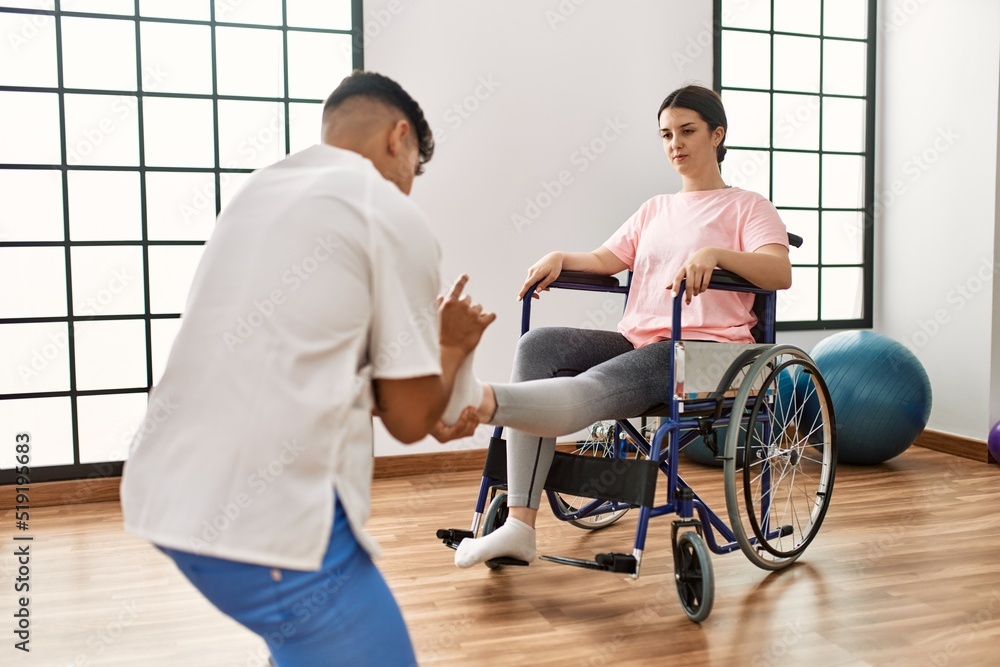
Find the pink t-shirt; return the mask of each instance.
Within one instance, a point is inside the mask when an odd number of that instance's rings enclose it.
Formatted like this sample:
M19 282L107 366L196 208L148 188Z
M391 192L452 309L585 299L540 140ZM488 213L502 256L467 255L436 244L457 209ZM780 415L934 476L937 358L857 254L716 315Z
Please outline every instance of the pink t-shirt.
M712 246L750 253L767 244L788 245L786 228L773 205L758 193L732 188L662 195L649 199L603 245L634 271L626 310L617 330L638 348L658 340L671 338L672 295L669 289L677 272L690 255L703 247ZM754 295L727 291L711 290L696 297L682 308L683 338L727 342L752 343L751 329L757 322L752 310Z

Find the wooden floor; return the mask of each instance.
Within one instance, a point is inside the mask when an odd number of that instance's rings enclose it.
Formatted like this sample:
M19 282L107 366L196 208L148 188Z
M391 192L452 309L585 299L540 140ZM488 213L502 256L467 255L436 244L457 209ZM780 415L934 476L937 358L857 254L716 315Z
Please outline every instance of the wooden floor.
M468 527L478 474L455 473L375 481L375 512L369 527L386 550L379 564L403 609L421 664L446 666L561 665L575 666L676 664L696 666L843 665L993 665L1000 642L1000 468L914 447L885 466L839 469L832 508L817 540L794 567L772 575L755 568L739 552L715 557L716 601L712 616L700 626L687 621L677 601L669 550L669 517L653 523L640 580L539 562L528 568L456 570L451 552L433 538L436 527ZM27 656L12 648L11 620L15 602L11 512L3 513L0 603L0 665L260 666L261 641L210 607L158 551L121 530L118 505L104 504L43 508L32 512L31 602L32 652ZM543 514L538 528L541 552L590 558L597 551L630 551L634 516L602 532L588 533ZM697 491L721 486L717 471L686 463L685 474Z

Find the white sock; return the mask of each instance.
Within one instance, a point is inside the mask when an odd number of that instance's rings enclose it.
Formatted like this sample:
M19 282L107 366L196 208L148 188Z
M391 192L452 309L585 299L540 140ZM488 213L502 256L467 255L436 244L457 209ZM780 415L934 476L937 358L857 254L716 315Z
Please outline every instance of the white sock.
M536 558L536 534L534 528L516 518L508 517L504 524L489 535L479 538L466 538L460 543L455 556L455 564L461 568L467 568L494 558L505 556L531 562Z
M470 405L477 407L481 404L483 397L483 386L473 374L473 354L469 354L457 371L452 393L447 406L441 418L446 425L452 425L459 420L463 410Z

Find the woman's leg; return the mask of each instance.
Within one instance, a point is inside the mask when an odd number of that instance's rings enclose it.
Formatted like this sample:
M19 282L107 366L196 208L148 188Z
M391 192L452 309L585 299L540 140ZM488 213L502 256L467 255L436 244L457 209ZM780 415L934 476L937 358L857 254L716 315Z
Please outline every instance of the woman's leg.
M456 564L463 568L504 554L529 561L535 556L534 522L544 482L553 457L555 436L574 432L598 420L631 417L664 400L668 394L669 342L658 343L636 350L619 334L580 330L558 330L539 341L528 340L525 350L519 344L515 375L527 381L489 387L486 394L495 396L496 408L492 423L514 427L508 437L508 480L510 517L502 528L483 538L463 541L456 555Z
M270 568L164 549L194 586L219 609L264 639L278 667L311 667L317 665L360 665L367 664L416 666L414 652L400 611L382 576L356 540L339 503L329 546L320 570L310 572Z
M566 328L542 328L527 332L518 342L510 385L495 385L495 387L509 387L532 381L552 382L554 378L569 379L620 355L633 350L633 346L621 334L614 332ZM525 507L538 510L542 487L553 457L556 437L540 437L541 429L509 429L507 434L508 488L508 507ZM494 415L493 423L507 425ZM510 405L510 399L504 395L504 401ZM499 417L504 414L498 409Z

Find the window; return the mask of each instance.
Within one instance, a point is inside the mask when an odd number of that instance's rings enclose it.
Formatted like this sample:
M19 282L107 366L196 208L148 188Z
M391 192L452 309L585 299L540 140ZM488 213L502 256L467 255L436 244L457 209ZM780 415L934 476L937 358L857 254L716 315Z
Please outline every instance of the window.
M31 432L33 481L118 475L133 437L144 415L149 391L162 372L195 269L219 211L252 171L318 141L322 101L353 68L362 68L361 0L0 0L0 132L0 344L5 362L0 369L0 421L9 440L18 431ZM13 448L0 448L0 483L12 482Z
M872 327L874 179L874 133L876 8L874 0L715 0L715 47L714 86L723 96L730 126L723 175L728 183L765 194L776 206L790 231L804 238L803 248L792 250L793 287L779 297L778 322L781 330Z

